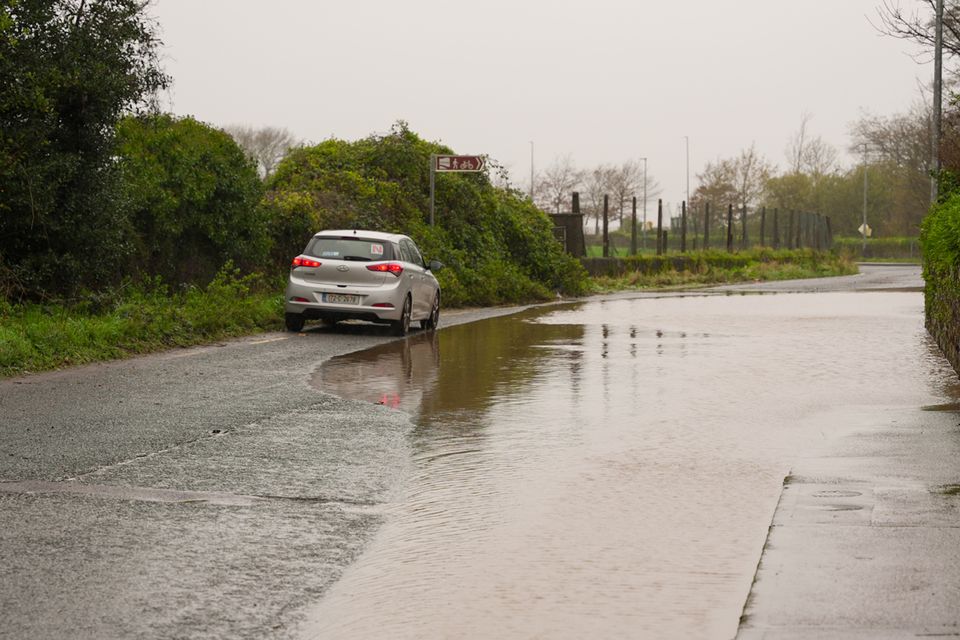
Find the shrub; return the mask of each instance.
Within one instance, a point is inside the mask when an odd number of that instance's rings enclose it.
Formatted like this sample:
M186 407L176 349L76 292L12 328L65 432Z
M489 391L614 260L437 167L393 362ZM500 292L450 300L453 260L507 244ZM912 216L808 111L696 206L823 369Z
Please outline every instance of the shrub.
M436 225L429 226L429 166L431 154L452 153L448 147L424 141L400 122L386 135L371 136L356 142L330 140L294 151L281 163L269 181L265 201L274 234L274 262L276 270L285 272L290 258L302 250L311 234L324 228L367 228L410 235L418 244L428 260L438 259L447 266L438 273L446 305L489 304L545 299L558 291L575 296L588 288L588 276L577 260L567 255L553 237L550 218L512 190L494 188L486 174L444 174L436 176Z

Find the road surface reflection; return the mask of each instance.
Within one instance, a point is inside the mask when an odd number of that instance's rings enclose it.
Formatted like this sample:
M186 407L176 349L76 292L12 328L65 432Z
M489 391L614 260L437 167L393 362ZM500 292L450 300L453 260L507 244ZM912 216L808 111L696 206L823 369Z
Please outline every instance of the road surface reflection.
M526 637L733 637L784 479L793 461L814 443L882 421L890 409L955 402L953 376L923 332L921 294L897 292L726 296L702 295L607 301L548 308L451 328L328 361L312 381L323 391L398 408L413 415L413 470L388 522L366 552L309 616L304 635L323 638Z

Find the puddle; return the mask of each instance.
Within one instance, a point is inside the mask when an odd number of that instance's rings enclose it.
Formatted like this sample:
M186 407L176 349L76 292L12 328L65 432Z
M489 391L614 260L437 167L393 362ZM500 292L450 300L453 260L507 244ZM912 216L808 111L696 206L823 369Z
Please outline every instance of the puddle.
M863 494L860 492L848 490L825 490L813 493L811 497L820 498L834 498L857 497Z
M329 360L311 379L316 388L348 398L386 405L413 415L413 473L375 541L309 615L302 634L322 638L525 637L733 637L784 481L793 460L805 449L854 425L888 419L887 409L940 404L952 371L930 353L923 326L923 296L913 293L837 293L764 296L688 296L612 300L541 309L415 336L365 352ZM857 492L823 491L823 498L856 497ZM826 505L834 511L860 507Z
M863 509L863 507L859 505L851 505L833 504L828 505L820 505L815 507L816 509L824 511L840 512L843 511L858 511Z
M946 403L942 404L928 405L921 407L922 411L935 412L960 412L960 403Z

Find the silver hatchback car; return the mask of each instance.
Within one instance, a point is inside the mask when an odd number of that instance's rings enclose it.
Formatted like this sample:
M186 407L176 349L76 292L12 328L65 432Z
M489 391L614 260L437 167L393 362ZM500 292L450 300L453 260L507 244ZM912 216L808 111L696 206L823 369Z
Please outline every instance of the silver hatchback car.
M285 326L290 331L301 331L307 319L317 319L329 324L348 319L357 319L390 324L395 335L406 335L412 321L419 321L423 329L434 329L438 326L440 310L440 286L433 273L443 266L437 261L426 263L414 242L404 235L358 230L325 230L316 234L301 254L292 260L285 298Z

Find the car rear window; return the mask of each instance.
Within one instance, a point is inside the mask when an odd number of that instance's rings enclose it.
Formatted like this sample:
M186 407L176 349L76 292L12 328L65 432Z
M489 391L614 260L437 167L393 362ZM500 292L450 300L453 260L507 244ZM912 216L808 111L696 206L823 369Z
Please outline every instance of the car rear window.
M353 237L314 237L310 242L304 253L312 257L342 260L365 261L378 261L395 259L392 244L386 241Z

